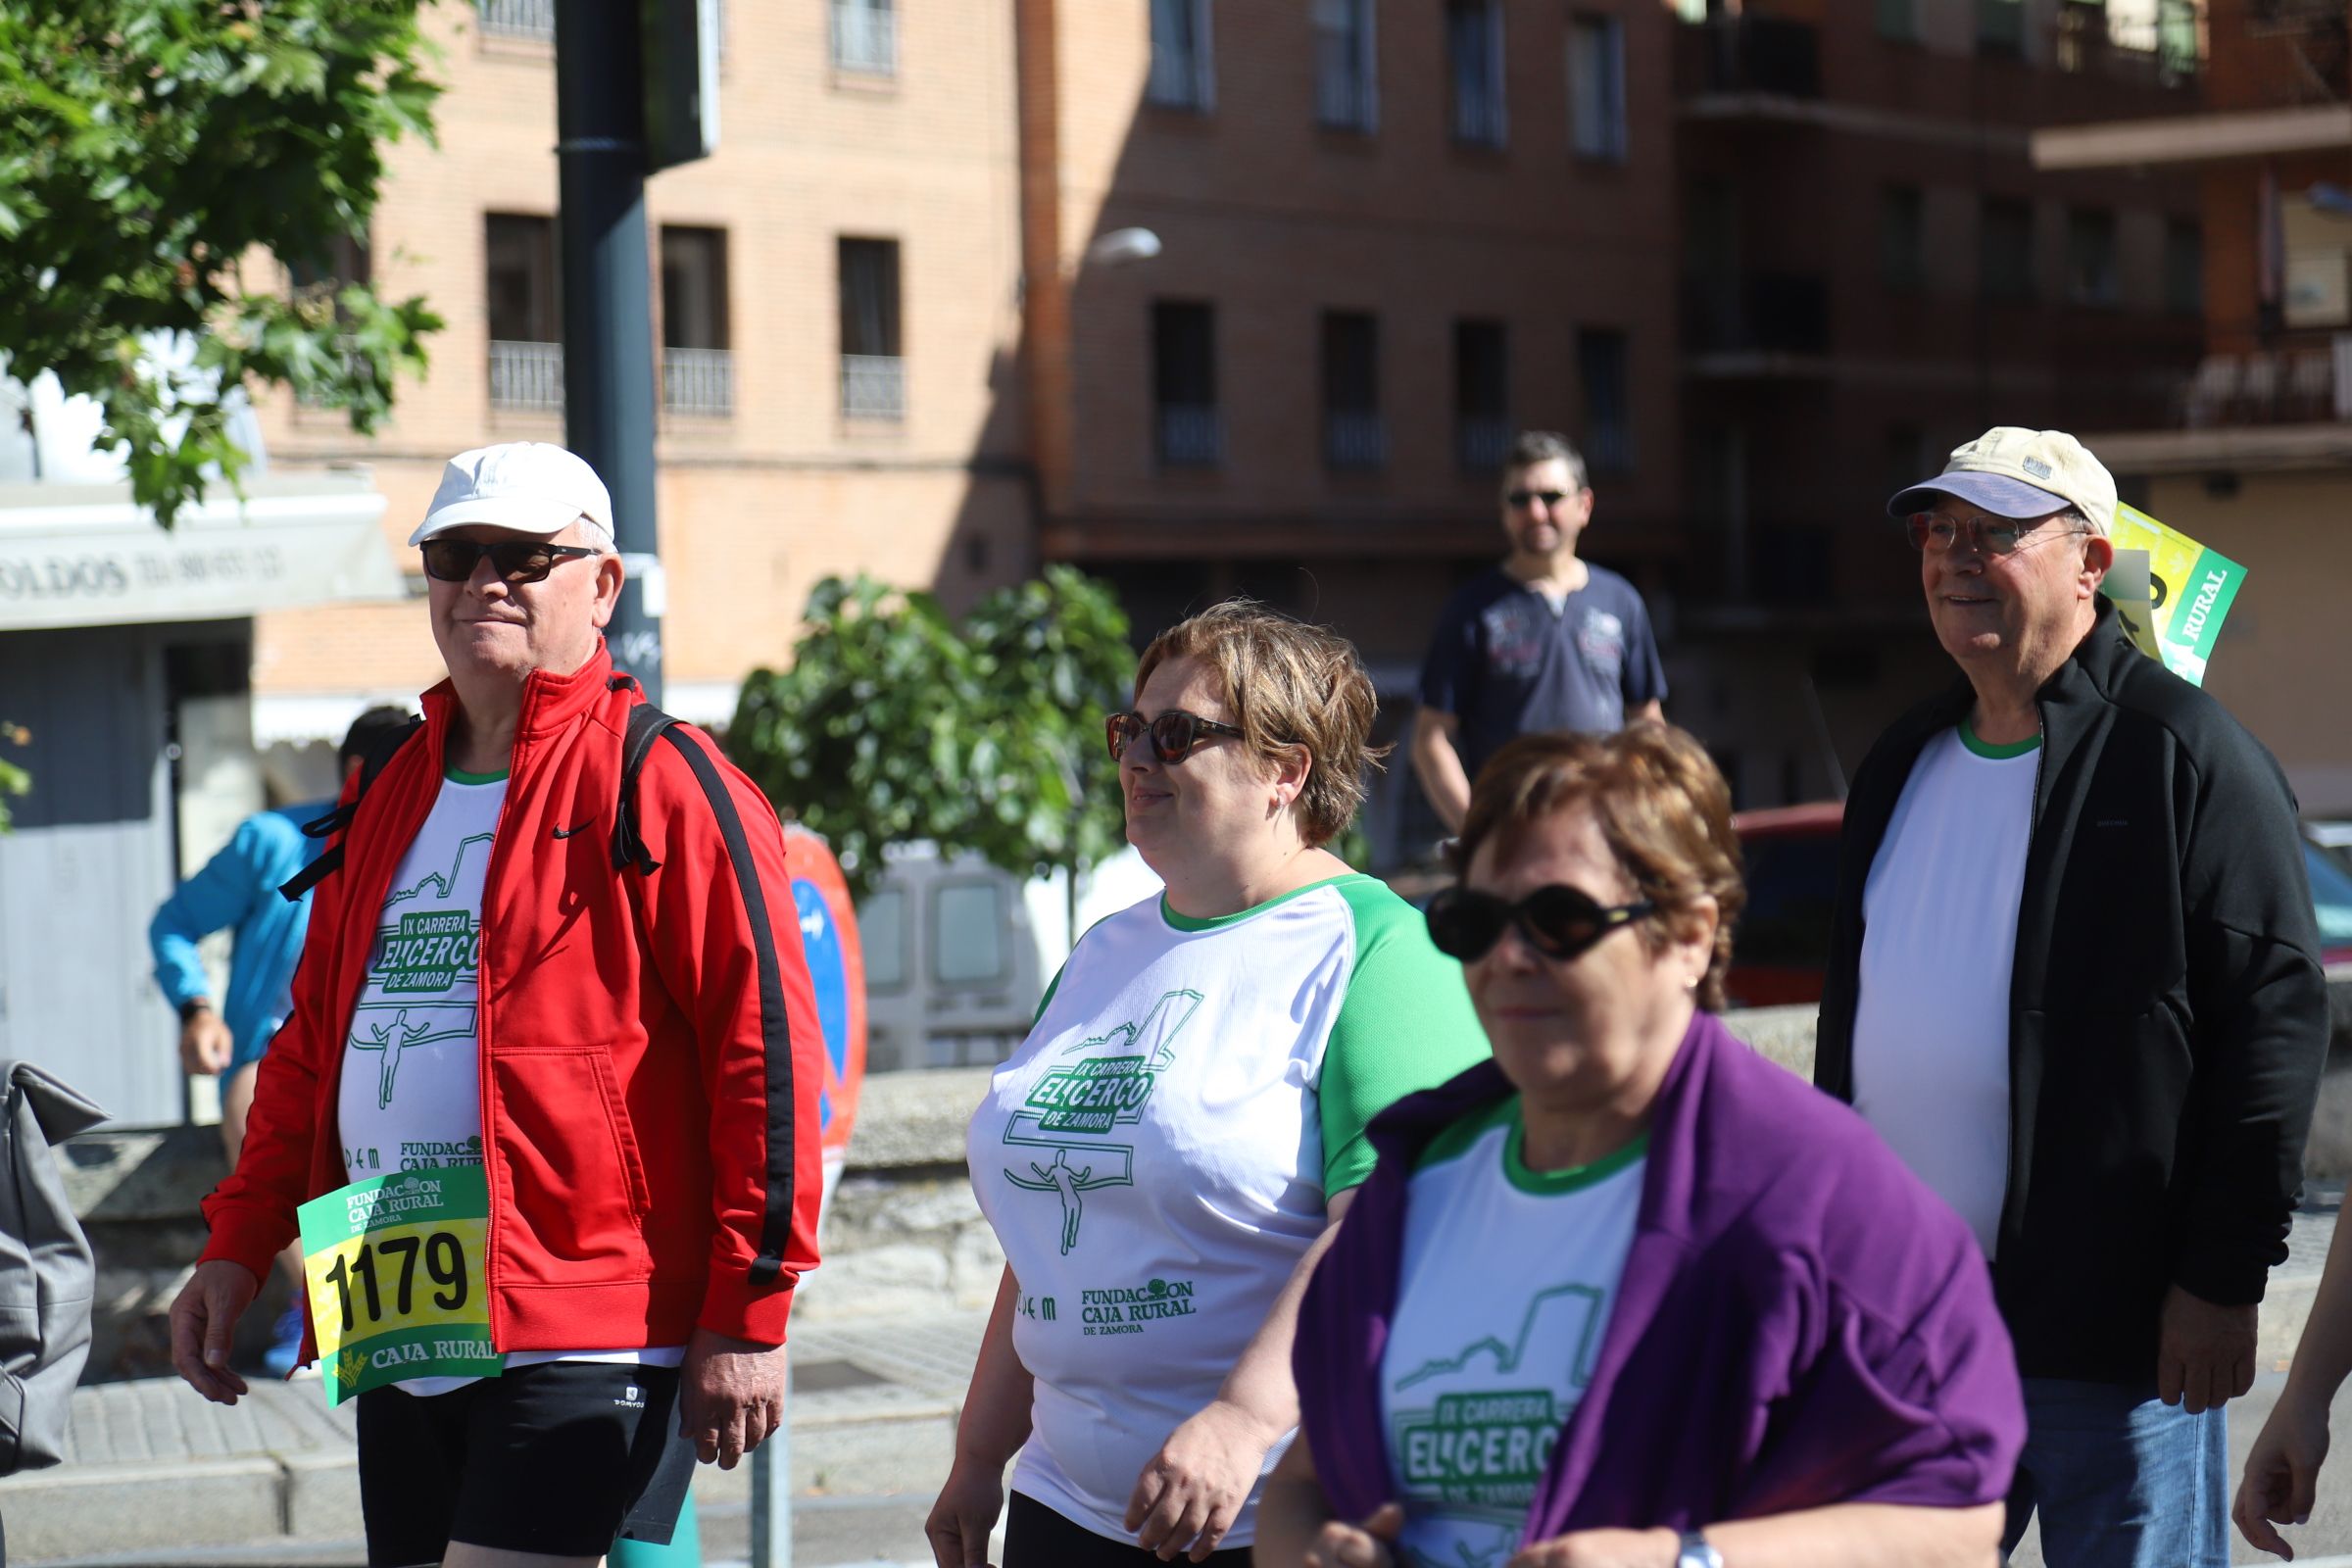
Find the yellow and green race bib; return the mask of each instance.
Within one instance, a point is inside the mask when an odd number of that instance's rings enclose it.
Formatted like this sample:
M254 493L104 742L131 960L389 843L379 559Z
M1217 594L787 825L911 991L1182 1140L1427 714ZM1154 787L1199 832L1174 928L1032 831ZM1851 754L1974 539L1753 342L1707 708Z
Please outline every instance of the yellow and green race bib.
M484 1271L488 1202L485 1178L479 1166L458 1166L414 1170L356 1182L302 1205L298 1211L310 1307L330 1405L369 1389L416 1377L500 1375L504 1357L491 1347Z

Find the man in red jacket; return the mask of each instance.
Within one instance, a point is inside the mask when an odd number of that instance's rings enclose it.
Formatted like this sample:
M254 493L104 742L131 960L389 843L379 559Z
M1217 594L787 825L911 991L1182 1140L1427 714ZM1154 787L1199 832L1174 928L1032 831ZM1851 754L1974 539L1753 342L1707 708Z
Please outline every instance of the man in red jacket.
M461 454L416 531L448 680L424 696L425 722L364 791L347 787L340 864L318 884L290 1016L265 1059L240 1161L205 1205L212 1240L172 1311L174 1366L206 1397L231 1404L247 1386L227 1365L231 1334L276 1251L300 1231L311 1259L309 1317L335 1396L357 1390L360 1471L371 1565L593 1561L620 1535L665 1543L695 1458L730 1467L783 1422L785 1325L796 1282L815 1261L822 1046L773 808L700 733L679 729L652 747L629 797L645 857L616 872L614 827L635 681L613 671L602 638L623 582L607 490L584 462L556 446L521 442Z

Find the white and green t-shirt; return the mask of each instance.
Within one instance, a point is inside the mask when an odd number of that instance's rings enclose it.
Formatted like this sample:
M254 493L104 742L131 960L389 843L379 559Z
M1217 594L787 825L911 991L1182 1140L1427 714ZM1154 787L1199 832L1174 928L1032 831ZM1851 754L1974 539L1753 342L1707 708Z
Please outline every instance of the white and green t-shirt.
M478 775L450 770L425 821L400 861L382 907L375 945L351 1019L338 1094L338 1124L348 1180L357 1181L400 1171L483 1163L477 1012L483 893L488 863L508 787L506 774ZM509 1367L567 1358L676 1366L683 1348L511 1352ZM407 1379L395 1386L418 1395L441 1394L478 1380L466 1376Z
M1965 722L1932 739L1914 764L1866 878L1852 1067L1855 1108L1918 1176L1968 1222L1988 1258L1994 1251L2007 1185L2010 1121L2010 1000L2019 912L2032 826L2039 739L2001 747L1981 741Z
M966 1134L972 1185L1020 1285L1013 1347L1034 1380L1033 1428L1011 1477L1013 1488L1099 1535L1131 1542L1122 1514L1142 1468L1178 1424L1209 1403L1325 1220L1326 1196L1359 1184L1375 1161L1362 1130L1374 1114L1404 1094L1448 1079L1488 1052L1457 965L1431 947L1421 915L1374 878L1347 874L1219 920L1185 919L1155 897L1103 920L1085 935L1052 989L1026 1041L997 1074ZM1224 1541L1235 1547L1253 1540L1255 1494Z
M1382 1359L1383 1411L1394 1475L1406 1515L1397 1560L1409 1568L1500 1568L1516 1551L1535 1490L1590 1380L1634 1236L1645 1169L1646 1136L1592 1166L1532 1172L1523 1161L1520 1100L1515 1096L1453 1124L1429 1145L1410 1181L1397 1301Z

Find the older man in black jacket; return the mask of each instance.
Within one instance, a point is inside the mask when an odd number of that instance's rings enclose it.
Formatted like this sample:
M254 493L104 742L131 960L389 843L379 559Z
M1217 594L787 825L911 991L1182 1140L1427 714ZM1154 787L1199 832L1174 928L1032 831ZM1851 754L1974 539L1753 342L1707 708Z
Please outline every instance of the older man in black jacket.
M2113 478L2071 435L1999 426L1954 452L1948 468L1890 502L1919 551L1931 620L1966 679L1904 716L1877 744L1852 784L1819 1041L1817 1082L1851 1102L1979 1233L2026 1377L2031 1432L2010 1504L2010 1545L2038 1507L2050 1568L2227 1568L2226 1401L2249 1388L2266 1271L2281 1258L2327 1036L2327 1003L2291 794L2274 760L2219 704L2134 649L2097 590L2112 560Z

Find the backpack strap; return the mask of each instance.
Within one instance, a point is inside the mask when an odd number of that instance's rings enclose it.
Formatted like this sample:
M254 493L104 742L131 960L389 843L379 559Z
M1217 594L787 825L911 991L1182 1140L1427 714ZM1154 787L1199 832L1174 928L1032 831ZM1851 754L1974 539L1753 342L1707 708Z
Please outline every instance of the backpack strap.
M642 704L631 710L624 750L624 766L613 845L613 863L617 871L634 864L643 872L658 868L639 834L634 797L637 778L656 740L664 738L684 759L712 812L746 914L757 969L764 1067L763 1097L769 1109L763 1208L756 1253L747 1273L754 1284L793 1283L783 1264L790 1243L795 1194L794 1059L777 937L777 919L794 920L792 889L764 886L755 859L745 818L710 752L675 718ZM783 901L771 917L769 898Z
M380 731L371 737L362 754L358 787L350 801L340 804L329 812L303 825L302 832L309 838L330 838L347 830L356 817L359 801L409 739L424 727L424 719L416 718L400 728ZM319 856L278 888L281 896L289 902L298 902L344 863L344 844L338 837Z
M614 825L611 841L612 865L616 872L634 868L645 875L659 868L661 862L653 858L641 832L636 803L638 780L655 741L681 721L646 702L631 708L625 733ZM672 741L685 750L684 738L672 735Z

